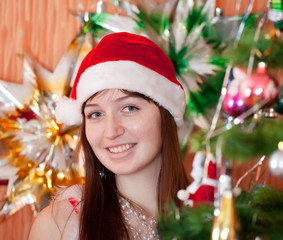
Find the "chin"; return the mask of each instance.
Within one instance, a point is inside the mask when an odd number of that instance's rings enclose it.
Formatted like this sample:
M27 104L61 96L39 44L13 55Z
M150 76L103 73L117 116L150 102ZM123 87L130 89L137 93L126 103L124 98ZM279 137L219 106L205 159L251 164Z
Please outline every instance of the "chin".
M120 170L112 171L115 175L129 175L133 173L133 171L122 169L124 170Z
M116 175L129 175L135 173L137 170L133 168L130 168L130 166L126 166L128 167L118 168L113 169L115 168L110 169L110 171L111 171Z

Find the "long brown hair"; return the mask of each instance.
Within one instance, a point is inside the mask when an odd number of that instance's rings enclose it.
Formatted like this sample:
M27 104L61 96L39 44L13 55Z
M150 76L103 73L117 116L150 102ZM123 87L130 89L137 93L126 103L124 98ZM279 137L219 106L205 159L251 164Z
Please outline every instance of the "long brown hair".
M114 174L105 168L106 179L102 179L98 173L102 166L100 162L94 154L90 145L86 138L85 125L85 117L83 117L83 121L81 129L81 143L83 148L85 159L86 179L83 191L80 225L80 240L100 239L115 240L124 239L126 235L129 238L121 211L118 197L119 197ZM181 208L182 203L177 198L177 191L184 188L189 184L184 169L180 151L176 124L171 114L163 107L159 106L161 118L161 133L163 138L162 153L163 160L159 176L158 189L158 205L159 211L163 212L166 205L172 200ZM152 102L152 100L138 93L123 91L127 94L132 95L139 96Z

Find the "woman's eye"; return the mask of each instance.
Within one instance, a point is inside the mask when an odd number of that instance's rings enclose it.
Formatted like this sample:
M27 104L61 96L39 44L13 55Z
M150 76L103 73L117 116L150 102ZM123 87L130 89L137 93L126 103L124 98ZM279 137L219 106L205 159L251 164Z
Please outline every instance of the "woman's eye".
M96 119L100 117L101 115L102 117L102 113L100 112L93 112L87 115L89 119Z
M128 112L132 112L138 110L138 108L134 106L130 105L128 107L127 105L124 109L124 111Z

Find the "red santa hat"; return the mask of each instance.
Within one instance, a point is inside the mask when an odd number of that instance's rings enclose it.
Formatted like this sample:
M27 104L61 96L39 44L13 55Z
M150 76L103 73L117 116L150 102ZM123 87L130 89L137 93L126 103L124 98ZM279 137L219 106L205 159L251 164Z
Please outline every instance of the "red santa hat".
M104 37L94 49L89 52L82 62L75 79L70 98L64 97L57 102L56 111L56 117L58 121L68 125L80 124L82 118L81 109L84 102L90 98L93 94L106 89L122 89L140 93L150 98L169 111L174 118L178 127L183 124L183 115L186 103L185 94L183 88L176 78L173 66L170 60L164 52L157 45L147 38L139 35L124 32L110 34Z

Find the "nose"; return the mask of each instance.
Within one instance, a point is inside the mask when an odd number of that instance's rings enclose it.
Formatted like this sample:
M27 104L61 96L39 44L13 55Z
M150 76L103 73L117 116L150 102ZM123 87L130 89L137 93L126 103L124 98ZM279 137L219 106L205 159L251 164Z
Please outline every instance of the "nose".
M121 135L123 135L125 130L122 123L120 118L114 115L108 115L105 121L104 129L104 133L105 137L109 138L110 139L114 139Z

